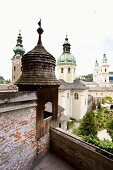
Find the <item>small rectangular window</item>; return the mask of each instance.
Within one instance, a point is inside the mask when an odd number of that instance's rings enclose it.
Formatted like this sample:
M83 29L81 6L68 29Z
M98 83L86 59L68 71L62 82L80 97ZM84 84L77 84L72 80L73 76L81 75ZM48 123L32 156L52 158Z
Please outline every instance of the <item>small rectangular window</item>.
M63 73L63 68L61 68L61 73Z

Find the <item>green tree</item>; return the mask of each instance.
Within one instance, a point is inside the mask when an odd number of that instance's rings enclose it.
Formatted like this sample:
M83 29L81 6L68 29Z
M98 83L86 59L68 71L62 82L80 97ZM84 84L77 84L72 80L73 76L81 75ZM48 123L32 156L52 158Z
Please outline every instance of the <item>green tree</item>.
M107 115L104 110L105 109L98 109L96 115L96 121L98 129L98 130L104 128L106 128L106 123L107 119L106 121Z
M5 82L5 80L0 80L0 84L4 84Z
M102 108L100 102L98 102L97 107L98 110L102 110Z
M110 96L107 96L102 98L102 102L103 104L107 102L112 102L113 100Z
M11 83L11 80L9 79L7 80L5 80L6 85L7 84Z
M4 80L5 79L1 76L0 75L0 80Z
M113 142L113 117L108 121L107 126L107 130L112 139Z
M91 82L93 81L93 74L89 74L87 75L83 75L82 78L84 81Z
M95 113L92 111L88 112L84 115L84 116L80 124L79 131L80 131L80 135L86 136L91 135L96 136L97 135L97 131L96 118Z

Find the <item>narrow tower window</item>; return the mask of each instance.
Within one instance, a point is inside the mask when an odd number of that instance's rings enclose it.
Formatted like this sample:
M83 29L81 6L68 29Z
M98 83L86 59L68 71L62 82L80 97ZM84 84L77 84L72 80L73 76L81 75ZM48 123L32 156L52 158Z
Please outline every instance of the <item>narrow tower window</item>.
M16 71L16 67L14 65L14 71Z
M105 71L106 73L106 68Z
M69 92L67 95L67 98L69 98Z
M61 68L61 73L63 73L63 68Z
M70 68L68 68L68 73L70 73Z

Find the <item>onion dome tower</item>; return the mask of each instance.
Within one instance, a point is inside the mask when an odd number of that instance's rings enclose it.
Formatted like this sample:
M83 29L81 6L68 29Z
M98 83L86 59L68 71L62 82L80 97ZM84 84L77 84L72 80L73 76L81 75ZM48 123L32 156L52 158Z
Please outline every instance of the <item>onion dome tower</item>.
M17 38L17 42L16 46L13 50L15 54L15 56L19 57L19 55L22 56L25 52L25 51L22 44L22 40L21 31L19 29L19 34Z
M22 38L20 30L19 29L19 34L17 38L17 42L16 47L12 50L14 51L14 55L12 59L12 84L16 83L14 82L18 80L21 74L21 59L22 55L26 52L25 51L22 44Z
M46 50L43 46L42 44L41 37L42 32L43 34L43 30L41 27L41 19L38 24L39 26L39 28L37 30L39 37L37 45L30 51L24 55L22 57L22 74L15 84L18 86L19 91L37 91L37 95L38 101L37 99L38 104L37 105L36 124L36 131L37 139L42 138L40 137L44 136L44 116L46 116L44 111L45 107L45 105L49 102L51 102L52 108L52 116L53 120L56 120L57 119L58 111L58 88L60 84L58 80L56 79L55 74L55 65L56 61L54 57L48 52Z
M71 54L70 50L70 46L71 46L69 42L68 41L67 34L65 40L65 41L63 45L63 51L62 55L58 58L57 65L58 79L62 79L66 82L72 83L76 77L75 73L76 67L76 61L75 57Z

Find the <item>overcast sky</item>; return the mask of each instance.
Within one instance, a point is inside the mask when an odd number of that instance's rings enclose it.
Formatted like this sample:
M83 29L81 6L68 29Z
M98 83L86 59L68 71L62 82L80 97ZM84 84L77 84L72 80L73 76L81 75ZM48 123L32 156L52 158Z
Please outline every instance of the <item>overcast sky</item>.
M42 20L42 27L44 30L42 37L42 41L45 48L57 59L62 53L62 45L64 42L66 34L67 33L69 41L71 45L71 53L75 56L77 64L76 74L78 75L92 73L94 65L96 58L100 63L104 52L106 53L108 60L110 64L110 71L113 71L113 0L0 0L0 75L7 79L11 79L12 63L11 59L14 55L13 50L16 44L18 34L20 28L23 39L23 45L26 52L30 51L37 44L38 36L37 32L38 24L37 24L41 17Z

